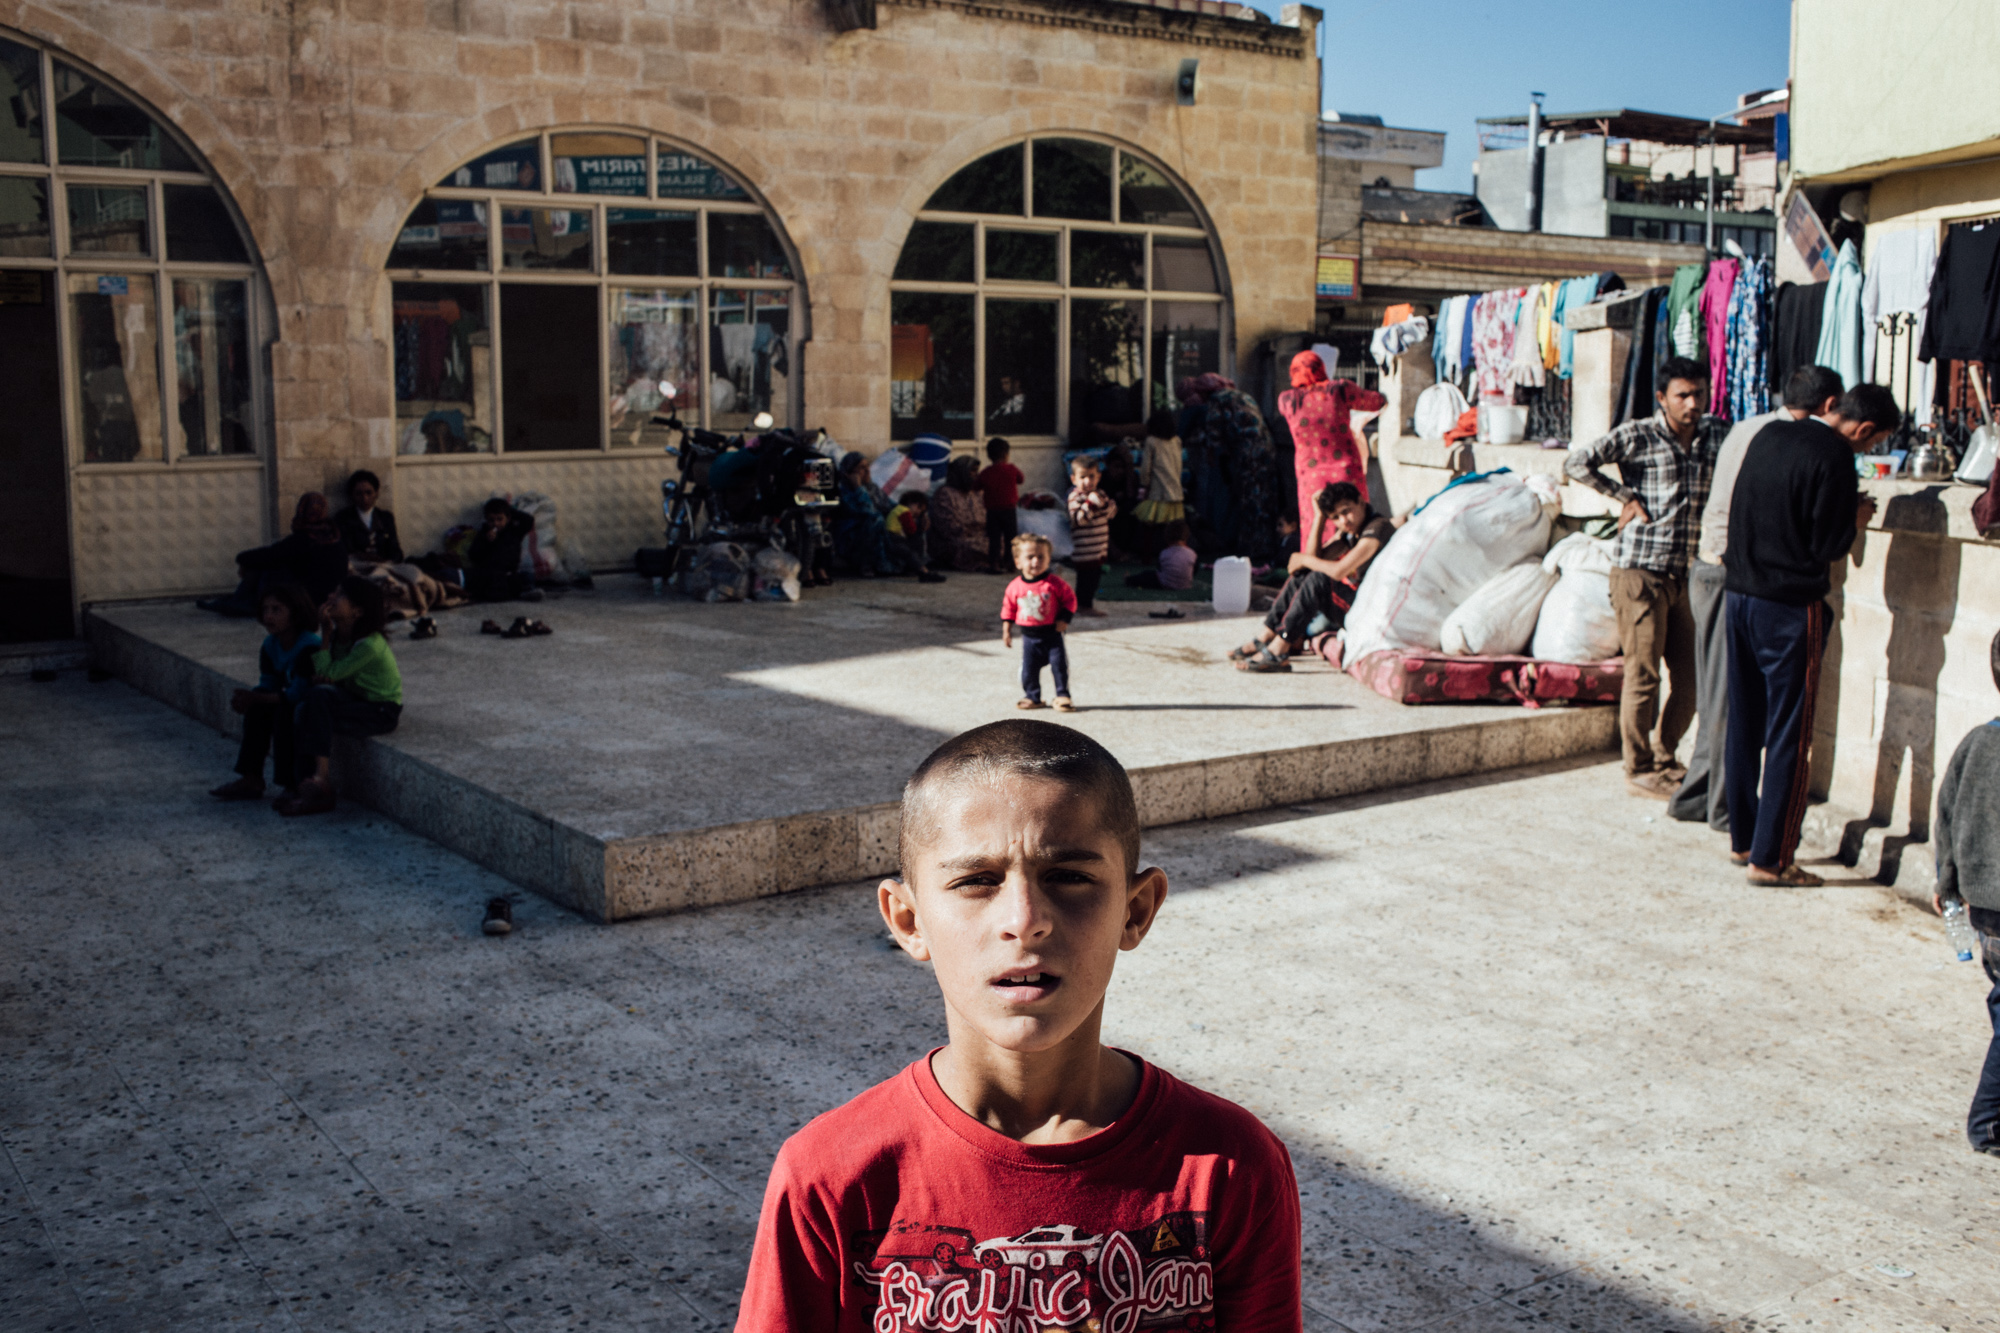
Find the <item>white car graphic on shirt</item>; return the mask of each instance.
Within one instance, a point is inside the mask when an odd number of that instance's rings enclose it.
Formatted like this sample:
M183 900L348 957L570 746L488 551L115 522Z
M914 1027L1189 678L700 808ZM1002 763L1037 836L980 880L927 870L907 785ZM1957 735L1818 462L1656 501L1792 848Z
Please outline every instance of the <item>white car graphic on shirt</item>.
M1007 1264L1021 1264L1032 1270L1067 1267L1085 1267L1094 1262L1103 1240L1099 1235L1079 1234L1074 1226L1064 1224L1036 1228L1018 1236L998 1238L982 1242L974 1247L975 1261L987 1268Z

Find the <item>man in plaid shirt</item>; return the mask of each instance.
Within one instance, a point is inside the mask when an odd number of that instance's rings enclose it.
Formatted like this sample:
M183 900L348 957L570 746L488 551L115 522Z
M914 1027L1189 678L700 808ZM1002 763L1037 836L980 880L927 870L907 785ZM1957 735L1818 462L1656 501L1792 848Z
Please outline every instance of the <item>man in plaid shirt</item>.
M1672 796L1685 772L1674 753L1693 720L1696 700L1695 627L1689 603L1687 578L1716 457L1728 423L1707 415L1710 375L1704 362L1675 356L1661 364L1656 375L1658 411L1649 418L1627 422L1594 443L1568 453L1565 474L1622 504L1610 587L1624 660L1620 723L1624 768L1631 791L1664 801ZM1672 678L1665 708L1660 706L1662 660ZM1600 470L1606 463L1617 463L1622 481L1613 481Z

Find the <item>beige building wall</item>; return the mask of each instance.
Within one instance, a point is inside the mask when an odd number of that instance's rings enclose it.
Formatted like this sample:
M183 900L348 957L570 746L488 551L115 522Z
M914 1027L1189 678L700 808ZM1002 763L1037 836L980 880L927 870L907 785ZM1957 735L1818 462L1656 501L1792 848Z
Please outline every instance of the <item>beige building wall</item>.
M1310 7L1297 28L1206 17L1108 0L882 0L878 30L832 33L818 4L796 0L459 0L354 0L273 5L260 0L0 0L0 21L90 65L137 94L195 144L240 208L267 273L279 321L271 355L275 477L263 505L289 514L289 498L369 464L388 476L393 506L411 468L394 465L390 288L382 267L405 216L427 187L479 152L542 128L620 126L672 136L698 148L760 194L797 250L810 307L801 371L805 421L868 453L888 443L889 277L915 211L956 169L997 146L1033 133L1075 131L1133 146L1176 172L1213 224L1225 265L1238 352L1268 333L1311 325L1319 80ZM609 454L539 469L505 462L459 464L423 480L411 496L427 525L503 486L548 490L562 506L577 468L633 469ZM627 506L603 477L581 485L576 509L620 516L583 540L598 563L617 563L657 518L657 476L643 476ZM1201 59L1199 105L1176 106L1174 76L1183 57ZM436 537L404 524L415 550ZM219 560L208 583L227 584L231 570Z

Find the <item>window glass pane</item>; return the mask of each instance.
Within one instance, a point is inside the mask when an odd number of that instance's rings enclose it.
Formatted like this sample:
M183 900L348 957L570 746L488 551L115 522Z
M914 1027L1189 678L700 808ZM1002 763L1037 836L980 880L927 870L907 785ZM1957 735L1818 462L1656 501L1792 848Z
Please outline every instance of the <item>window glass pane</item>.
M1196 228L1202 225L1193 207L1170 180L1156 168L1130 154L1120 154L1120 219L1123 223Z
M152 277L137 275L69 274L65 281L71 304L71 330L78 374L77 405L86 462L162 461L163 456L156 310Z
M1023 146L1016 145L989 154L961 169L945 182L926 203L926 210L973 213L1019 215L1023 213L1023 187L1024 183Z
M937 429L951 438L974 438L974 296L967 294L894 292L891 296L892 332L891 403L893 440L909 440L928 429Z
M723 171L700 157L661 144L658 149L657 170L657 195L662 198L687 198L748 201L748 193Z
M597 407L605 375L599 363L598 288L594 285L502 284L500 296L504 449L508 452L596 450L602 445Z
M45 177L0 177L0 255L47 257L52 253Z
M71 253L76 254L99 253L150 255L150 228L148 224L145 187L73 186L67 188Z
M398 452L404 454L490 452L494 449L492 401L493 364L486 284L393 283L393 333Z
M985 340L985 379L986 433L1006 435L1050 435L1056 433L1056 393L1058 382L1058 304L1052 301L987 300L986 305Z
M249 263L241 235L216 190L209 186L169 184L163 186L167 258L176 261L224 263Z
M1092 232L1079 230L1070 232L1071 246L1070 285L1074 287L1105 288L1140 288L1144 286L1145 235L1133 233Z
M685 289L612 289L608 294L611 329L608 416L612 447L667 447L673 432L653 424L650 417L663 406L662 380L676 386L675 409L687 426L699 425L702 394L699 365L699 292Z
M551 134L550 139L552 187L556 192L595 195L646 196L647 144L641 137L598 133Z
M972 282L974 278L973 258L975 229L974 224L918 221L914 223L900 255L893 275L895 279L946 282Z
M1078 299L1071 303L1070 390L1071 426L1069 441L1075 448L1097 443L1099 426L1114 427L1135 435L1142 432L1145 413L1142 393L1143 303Z
M666 212L640 209L608 208L606 214L609 269L613 274L699 277L698 215L693 212Z
M1206 240L1182 239L1155 237L1152 285L1155 290L1202 292L1215 292L1219 290L1211 251Z
M1221 304L1216 302L1175 302L1155 300L1152 305L1152 361L1151 408L1177 410L1173 387L1185 378L1221 370Z
M187 171L199 170L192 157L155 121L128 100L81 73L59 62L53 64L58 156L63 165Z
M487 210L485 202L470 200L426 200L420 202L405 222L386 265L392 269L463 270L482 271L489 267Z
M253 453L247 297L247 283L237 279L179 278L172 282L177 412L173 425L177 455L197 456Z
M539 138L529 138L492 151L456 169L438 182L439 187L541 190Z
M986 233L986 279L1001 281L1058 282L1058 259L1061 236L1055 232L1029 232L989 228Z
M0 161L43 163L44 155L39 56L33 49L0 39L0 109L0 151Z
M790 293L720 289L712 293L710 356L710 428L727 432L748 428L755 413L768 410L782 427L789 419L789 359Z
M793 276L779 240L767 219L759 214L710 213L708 217L709 233L709 276L725 278L789 278Z
M1037 216L1109 222L1112 218L1112 148L1084 140L1047 139L1034 141L1034 211Z
M502 246L503 268L513 270L590 272L593 268L590 231L592 215L588 209L502 209Z

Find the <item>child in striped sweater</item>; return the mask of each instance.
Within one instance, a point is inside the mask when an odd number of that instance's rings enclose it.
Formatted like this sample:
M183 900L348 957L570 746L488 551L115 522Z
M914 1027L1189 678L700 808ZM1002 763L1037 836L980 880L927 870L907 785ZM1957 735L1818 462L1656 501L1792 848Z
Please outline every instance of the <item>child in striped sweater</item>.
M1073 547L1070 562L1076 574L1077 615L1100 617L1108 614L1094 606L1094 596L1102 577L1102 567L1109 550L1109 524L1118 512L1116 501L1101 488L1101 468L1095 459L1085 456L1071 461L1072 488L1067 501Z

